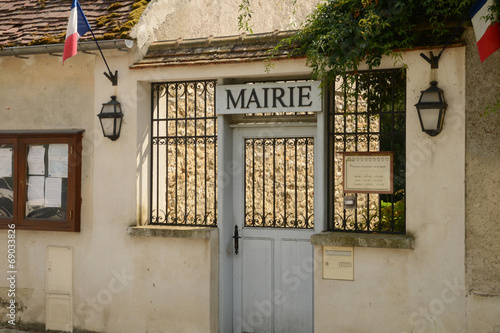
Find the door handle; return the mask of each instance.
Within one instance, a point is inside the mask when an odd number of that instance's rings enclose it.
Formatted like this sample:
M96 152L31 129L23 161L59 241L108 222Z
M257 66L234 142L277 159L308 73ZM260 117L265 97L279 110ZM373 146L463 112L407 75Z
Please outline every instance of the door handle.
M233 237L234 241L234 246L235 254L237 255L239 252L239 240L241 237L239 236L239 232L238 227L236 224L234 228L234 233Z

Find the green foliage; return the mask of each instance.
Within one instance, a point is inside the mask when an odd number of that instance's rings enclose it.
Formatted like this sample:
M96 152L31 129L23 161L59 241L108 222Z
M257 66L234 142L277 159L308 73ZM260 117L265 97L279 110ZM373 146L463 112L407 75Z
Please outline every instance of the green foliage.
M486 20L499 21L500 19L500 1L496 0L493 2L493 6L490 8L489 13L484 19Z
M371 68L379 67L383 55L399 55L398 51L408 50L422 42L443 44L437 37L448 38L459 23L473 5L476 0L444 0L440 1L430 0L329 0L319 4L316 9L308 18L296 35L282 41L276 49L295 47L295 52L307 55L308 63L316 77L323 79L330 79L339 73L347 71L356 71L360 63L364 62ZM497 2L493 9L496 13L500 12ZM432 36L424 36L422 31L432 32Z
M405 209L404 194L404 190L399 190L401 191L396 192L395 196L402 196L402 198L394 203L388 202L381 200L380 204L381 206L380 210L381 214L380 218L380 222L377 222L374 226L374 230L393 230L397 233L399 232L404 233L405 229Z
M498 113L498 112L500 109L500 93L499 95L498 93L497 98L493 105L487 105L485 109L485 112L480 115L482 116L486 116L489 114L494 113Z
M253 12L251 8L250 0L241 0L241 2L239 6L239 10L240 14L238 17L238 24L239 30L244 30L242 31L253 33L250 23Z
M392 219L394 222L394 232L405 232L405 205L403 200L399 200L392 205L393 203L381 201L381 219L382 229L387 230L391 230ZM376 225L375 228L379 228Z
M240 0L238 22L238 30L245 32L253 33L252 27L250 23L252 18L253 13L252 7L251 0ZM275 0L277 7L280 2L287 3L292 6L292 10L291 17L294 17L297 12L297 8L299 7L298 0ZM291 24L295 27L295 23ZM260 1L259 4L260 6Z

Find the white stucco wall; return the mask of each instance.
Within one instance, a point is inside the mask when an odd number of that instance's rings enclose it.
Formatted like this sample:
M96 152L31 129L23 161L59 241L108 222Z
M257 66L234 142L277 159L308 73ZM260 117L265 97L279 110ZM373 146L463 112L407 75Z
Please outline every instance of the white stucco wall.
M153 1L137 27L137 37L141 52L104 51L111 69L119 72L119 86L114 88L102 74L106 69L100 57L81 54L69 59L62 68L61 58L47 55L32 55L27 59L0 57L0 130L84 128L82 167L82 212L80 233L21 231L17 232L18 300L23 309L16 315L24 323L45 323L45 282L46 246L72 246L74 267L73 318L75 328L99 332L214 332L217 328L218 287L217 280L217 240L174 239L131 237L126 233L129 225L144 224L147 214L148 177L149 171L147 162L150 107L150 83L164 80L217 78L221 76L219 68L209 68L201 74L199 69L176 68L162 71L129 71L129 67L151 41L171 38L237 34L237 3L225 1L215 2ZM253 32L261 32L292 28L289 10L284 3L278 6L273 2L254 6ZM121 136L115 143L103 138L96 114L111 95L117 95L125 115ZM254 64L245 68L241 75L261 75L264 71L262 64ZM7 248L7 232L0 230L0 248ZM7 280L0 283L1 298L7 300ZM226 76L233 74L236 67L227 65L224 70ZM0 271L7 272L7 261L0 261Z
M150 105L150 83L163 81L290 76L308 73L304 60L279 61L271 74L265 74L263 64L255 63L213 66L177 67L143 70L129 70L129 66L140 54L106 51L111 70L119 70L119 86L114 88L102 74L106 69L101 59L92 55L79 55L70 59L62 68L60 58L45 55L31 56L27 59L0 57L0 130L85 128L83 152L82 185L82 221L80 233L18 231L18 289L26 309L19 315L22 321L43 323L45 319L45 248L50 245L71 246L74 251L74 327L106 333L149 332L213 332L217 325L217 258L218 249L214 241L204 240L130 237L127 233L128 226L146 223L148 195L148 152ZM315 332L460 332L465 325L464 244L464 48L449 48L442 56L436 78L449 104L443 132L434 139L421 132L415 107L420 91L428 87L430 67L419 55L420 51L406 53L396 66L407 65L407 231L415 237L415 250L354 248L355 281L322 280L320 247L316 247L314 287ZM159 0L152 2L135 31L140 49L154 40L238 34L237 21L238 4L225 1L175 1ZM125 115L121 136L115 143L103 138L96 115L111 95L117 95ZM255 3L254 33L289 28L289 11L270 2ZM0 230L0 251L7 248L7 233ZM108 292L117 280L123 285L119 292ZM381 67L394 67L394 59L385 59ZM0 282L0 292L5 296L7 281ZM0 260L0 272L6 272L6 262ZM222 246L221 258L228 248ZM323 200L319 191L317 200Z
M396 66L400 66L404 63L407 67L407 118L406 211L407 233L415 237L415 250L364 248L354 248L354 281L322 280L322 258L321 247L316 246L315 295L315 332L401 332L461 332L465 330L464 233L465 218L464 213L465 188L464 183L465 129L464 114L465 106L464 89L465 69L464 62L465 48L446 49L441 59L436 75L438 86L444 90L448 107L443 130L437 137L431 137L421 131L417 113L414 104L418 102L420 91L429 88L431 66L418 55L423 51L406 52ZM381 67L392 67L395 59L385 59Z
M93 155L92 151L93 141L86 136L93 132L94 66L94 57L78 57L63 67L60 58L47 55L26 58L0 57L0 130L20 130L27 129L36 130L80 128L88 131L83 141L82 174L82 224L84 231L80 233L64 233L33 231L17 231L16 238L16 262L18 273L16 299L26 310L19 314L18 319L29 322L44 322L45 314L45 261L46 247L50 245L72 246L80 248L81 244L88 243L93 222L92 217L93 203L91 199L93 185L92 174ZM7 232L3 229L0 233L0 249L7 251ZM1 299L7 300L7 281L3 278L0 284ZM6 254L1 257L6 260L0 260L0 271L6 274L7 270ZM75 253L75 260L82 261L86 254L78 249ZM76 265L76 271L89 270L86 266ZM2 315L2 321L6 321L7 317Z
M118 88L112 87L102 73L105 69L101 60L85 54L71 59L73 65L60 69L60 59L48 55L27 59L1 58L2 82L1 129L85 128L82 186L82 232L78 233L18 231L18 287L26 308L20 318L26 322L45 322L45 248L51 244L74 247L74 325L89 330L111 332L177 332L208 329L211 325L211 298L214 292L210 277L213 246L206 240L147 238L133 238L127 235L127 227L141 220L147 198L147 169L143 163L147 149L149 114L149 82L172 80L265 76L263 64L249 64L128 71L130 59L117 51L108 60L120 74ZM414 106L421 91L428 86L430 66L415 51L405 54L403 61L408 67L407 104L407 231L416 238L415 250L355 248L355 278L353 282L322 280L319 264L315 273L315 323L317 332L341 331L346 332L433 332L436 326L442 332L460 331L465 324L464 309L464 208L463 48L446 50L437 73L438 84L445 92L449 106L443 132L434 139L421 132ZM96 114L113 93L122 104L125 120L120 139L115 142L102 138ZM308 72L302 60L280 62L270 76ZM123 277L124 288L108 300L106 291L117 276ZM0 247L6 248L6 233L2 232ZM32 75L17 76L19 67ZM383 66L391 67L394 60L388 59ZM316 263L322 262L317 250ZM7 271L4 261L0 270Z
M119 72L119 84L116 89L102 74L105 70L102 60L93 55L78 55L69 59L62 68L61 58L47 55L31 56L27 59L0 57L0 130L83 128L84 132L82 159L82 209L80 233L30 231L18 230L16 235L17 293L17 300L24 309L16 314L23 323L45 323L46 246L72 246L74 267L73 318L75 328L107 333L144 332L213 332L216 327L216 305L211 305L217 297L216 273L210 268L216 266L216 240L152 238L128 236L127 227L137 224L137 198L138 164L144 152L141 148L144 133L138 133L138 119L149 119L149 91L138 95L137 78L131 79L128 69L131 55L120 51L106 51L107 60L111 67ZM121 138L114 142L103 138L97 116L102 104L115 94L121 103L125 115ZM0 281L0 297L7 302L7 279ZM0 231L0 249L7 251L7 231ZM7 260L0 260L0 272L7 272Z
M110 309L116 317L105 332L178 332L211 331L215 330L216 313L212 302L217 296L217 282L213 272L213 266L217 267L217 245L206 240L130 237L125 233L128 226L145 223L148 204L148 181L149 169L147 161L149 151L150 101L150 84L144 82L154 82L165 79L153 72L138 73L128 70L131 58L121 57L114 60L113 64L120 74L118 88L112 87L104 76L96 76L96 95L94 108L99 109L101 101L108 101L110 94L116 94L125 115L121 138L115 142L104 140L95 151L95 183L93 197L95 203L94 220L101 221L97 233L101 238L98 242L108 245L109 250L121 254L112 260L115 264L120 261L124 267L130 267L130 271L137 275L128 292L118 304L127 304L126 308L121 306ZM96 69L97 74L106 70L102 62L98 62ZM108 242L108 236L117 234L113 242ZM99 126L96 117L94 126Z
M444 91L449 105L443 131L439 136L432 138L422 132L414 105L418 100L421 90L428 89L430 78L430 66L419 55L420 51L406 53L402 60L394 64L394 59L388 58L383 61L383 68L407 66L407 232L415 237L415 250L360 248L355 248L355 278L354 282L325 280L321 276L321 248L316 246L315 295L315 332L450 332L457 332L465 328L464 250L464 48L449 48L443 55L436 78ZM216 78L222 81L229 78L278 77L291 74L302 75L308 72L303 60L276 62L276 69L265 75L263 65L258 63L231 65L180 67L132 71L133 81L168 81ZM232 230L231 208L227 206L228 220L223 219L224 212L220 212L219 229L225 229L228 222ZM318 212L325 203L324 197L318 195ZM225 256L227 245L222 243L221 258ZM318 213L317 223L325 222ZM139 120L147 116L139 113ZM221 283L222 289L229 284Z

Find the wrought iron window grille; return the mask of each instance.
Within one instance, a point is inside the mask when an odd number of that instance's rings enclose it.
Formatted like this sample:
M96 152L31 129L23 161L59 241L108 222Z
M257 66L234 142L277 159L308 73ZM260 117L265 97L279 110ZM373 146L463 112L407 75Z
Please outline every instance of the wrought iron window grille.
M328 147L327 162L327 188L328 230L335 231L400 234L405 234L405 173L406 153L405 149L406 127L406 78L404 69L390 69L348 73L337 78L328 91L326 104L327 114ZM353 196L357 204L355 209L344 209L342 179L342 152L373 152L376 151L394 151L394 194L376 194L358 193Z
M151 225L217 226L217 127L215 109L215 89L216 81L188 81L186 82L152 83L151 152L151 190L150 195L151 207L149 220Z
M245 227L252 227L290 228L295 229L314 229L314 139L311 137L295 138L245 138Z

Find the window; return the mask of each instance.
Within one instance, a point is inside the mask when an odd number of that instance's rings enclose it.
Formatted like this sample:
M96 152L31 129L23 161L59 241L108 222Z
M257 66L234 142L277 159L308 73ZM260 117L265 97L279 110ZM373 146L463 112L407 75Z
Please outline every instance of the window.
M245 227L263 227L309 229L314 229L314 137L289 137L285 138L245 138Z
M405 113L406 95L405 71L400 69L351 73L339 77L328 92L327 106L328 116L328 231L370 232L405 234ZM389 194L357 193L353 195L356 207L344 207L343 176L343 152L382 152L393 152L393 176L394 192Z
M217 192L216 187L217 169L217 129L215 109L215 81L191 81L187 82L152 83L152 104L151 179L152 184L150 197L151 201L150 224L157 225L217 226Z
M83 129L72 131L42 132L0 132L0 228L7 228L11 224L15 224L17 230L71 231L80 231L80 218L81 158L81 145Z

